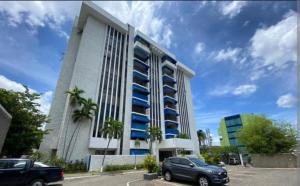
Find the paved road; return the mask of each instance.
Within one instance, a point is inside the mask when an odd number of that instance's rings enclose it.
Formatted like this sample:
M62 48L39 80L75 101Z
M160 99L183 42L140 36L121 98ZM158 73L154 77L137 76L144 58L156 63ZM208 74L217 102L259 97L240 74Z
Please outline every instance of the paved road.
M231 180L228 186L295 186L300 185L300 169L262 169L252 168L232 167L227 168L229 176ZM87 178L74 179L70 180L65 180L64 186L124 186L193 186L197 184L193 183L187 183L179 181L167 182L161 179L150 181L143 181L143 172L135 172L133 173L114 174L95 176Z

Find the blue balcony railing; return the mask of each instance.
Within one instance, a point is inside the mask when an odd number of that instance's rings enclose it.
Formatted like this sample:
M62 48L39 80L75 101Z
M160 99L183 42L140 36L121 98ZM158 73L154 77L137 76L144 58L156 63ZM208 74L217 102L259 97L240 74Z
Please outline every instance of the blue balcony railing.
M164 111L165 114L175 115L178 116L179 115L176 110L171 109L169 108L165 108Z
M178 123L177 122L168 120L169 121L165 121L165 126L168 127L178 127Z
M136 131L131 131L131 138L140 138L145 139L149 136L148 135L146 132Z
M147 94L151 93L145 88L136 84L133 84L133 90L136 91L146 94Z
M147 124L133 123L132 122L131 127L132 129L147 130L148 129L148 125Z
M176 80L173 78L167 75L163 75L163 82L176 83Z
M136 98L142 99L146 101L148 101L148 96L143 94L141 94L137 92L134 91L133 93L133 97L138 97Z
M139 64L148 69L150 66L144 62L136 58L135 57L134 62Z
M149 77L148 79L147 75L144 74L135 70L133 72L133 77L135 77L143 81L149 82L147 81L149 81Z
M166 139L170 139L176 137L173 135L166 135Z
M167 96L165 96L164 99L165 104L167 102L169 102L175 104L177 103L177 100L171 97Z
M141 107L145 108L149 108L150 106L147 101L143 101L139 99L135 98L133 98L132 101L132 105L140 106Z
M163 91L166 93L176 93L177 92L175 88L168 86L164 85L163 87Z
M147 149L130 149L130 155L144 155L149 153L149 150Z
M168 128L166 130L166 134L171 134L178 135L179 133L180 132L176 129L172 129Z
M150 121L147 116L140 115L135 113L132 113L132 121L136 121L140 122L147 123Z

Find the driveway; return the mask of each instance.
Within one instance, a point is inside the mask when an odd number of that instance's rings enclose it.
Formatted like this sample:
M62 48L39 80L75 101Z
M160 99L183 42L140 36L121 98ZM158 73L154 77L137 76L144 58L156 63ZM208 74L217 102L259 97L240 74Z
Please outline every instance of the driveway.
M269 169L253 168L233 167L226 167L230 178L230 182L227 186L293 186L300 185L300 169ZM144 171L133 171L135 172L130 172L115 174L107 174L97 175L81 178L66 178L63 185L66 186L80 186L84 185L89 186L193 186L197 184L193 183L188 183L180 181L167 182L162 179L147 181L143 180Z

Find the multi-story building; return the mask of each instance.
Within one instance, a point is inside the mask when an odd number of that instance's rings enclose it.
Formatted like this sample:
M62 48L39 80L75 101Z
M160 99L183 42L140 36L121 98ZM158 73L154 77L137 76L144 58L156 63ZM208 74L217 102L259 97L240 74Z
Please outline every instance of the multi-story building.
M239 151L243 154L244 157L247 156L247 153L244 145L239 142L237 138L237 133L243 126L248 125L253 117L257 117L256 115L250 114L238 114L236 115L228 116L221 119L221 121L219 125L219 129L218 130L220 138L220 142L221 146L233 146L238 147Z
M176 154L177 149L188 151L192 154L199 154L199 146L196 132L190 84L190 79L194 76L194 72L177 60L175 56L160 46L155 42L140 32L135 30L133 26L121 22L91 2L83 2L79 17L76 18L72 31L57 85L54 97L49 114L51 121L46 127L50 132L45 137L40 147L41 151L61 157L65 154L66 144L70 139L75 127L71 117L72 109L69 102L69 96L64 92L76 86L85 91L83 97L91 98L99 105L99 109L92 121L87 120L82 121L69 159L80 159L92 154L102 154L107 145L108 140L103 136L102 129L107 118L111 118L121 121L124 125L123 135L121 139L112 139L109 148L109 154L145 154L149 152L149 145L146 141L148 128L154 126L160 127L163 135L161 143L154 144L153 153L162 157ZM179 138L180 132L186 135L188 139ZM138 138L140 142L138 146L136 142Z

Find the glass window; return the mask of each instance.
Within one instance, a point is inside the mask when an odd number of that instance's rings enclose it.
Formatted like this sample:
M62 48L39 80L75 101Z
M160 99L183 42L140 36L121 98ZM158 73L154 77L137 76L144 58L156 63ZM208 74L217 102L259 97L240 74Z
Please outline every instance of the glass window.
M197 158L189 158L189 160L191 160L195 165L196 163L196 166L200 167L208 165L205 163L205 162Z
M0 160L0 169L21 169L25 168L26 164L26 161L24 160Z
M179 158L172 158L170 159L171 163L179 164L180 162Z
M180 164L184 165L188 165L186 166L190 165L191 162L188 160L183 158L181 159L180 160Z

